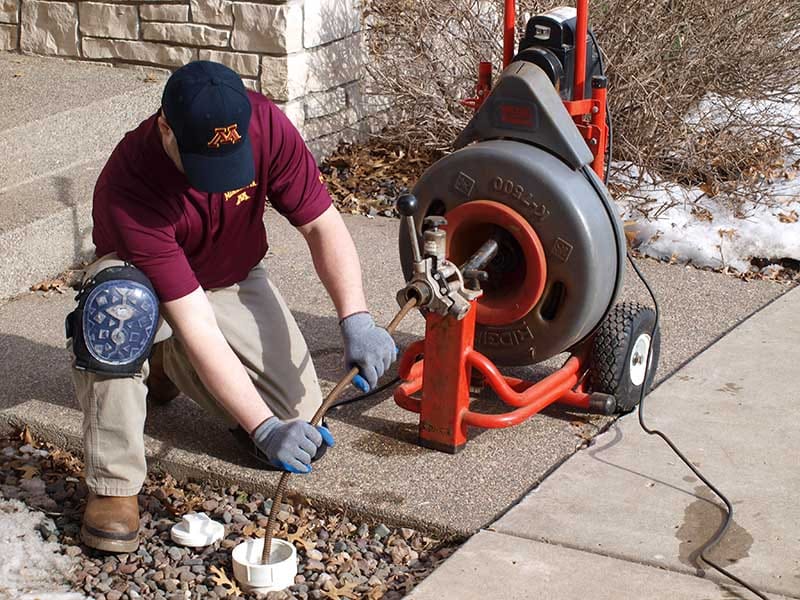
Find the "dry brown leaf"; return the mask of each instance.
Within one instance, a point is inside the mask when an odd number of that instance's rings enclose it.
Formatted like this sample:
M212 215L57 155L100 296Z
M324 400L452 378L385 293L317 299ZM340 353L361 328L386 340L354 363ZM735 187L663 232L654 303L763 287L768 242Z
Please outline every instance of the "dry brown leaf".
M794 223L798 222L798 214L794 209L788 213L778 213L778 217L781 223Z
M359 585L353 582L347 582L338 588L334 587L329 590L323 590L325 595L332 600L339 600L342 598L348 598L352 600L356 600L357 596L354 590Z
M634 220L627 220L624 224L624 233L627 243L628 247L634 248L639 232L639 223Z
M367 600L381 600L384 596L387 590L387 588L381 584L381 585L372 588L368 591L367 596Z
M21 439L23 444L30 445L35 445L35 440L28 426L26 424L21 434Z
M732 240L736 235L736 230L732 228L728 229L722 228L718 230L718 234L721 239L725 239Z
M43 292L56 291L60 293L65 293L65 281L58 279L46 279L34 284L30 288L31 291L39 291Z
M63 469L77 477L84 477L83 470L83 464L80 459L69 453L61 449L48 445L49 458L53 465L55 465Z
M691 214L694 215L697 220L702 221L713 222L713 216L711 212L703 207L699 206L694 206L691 211Z
M22 471L22 479L31 479L36 476L38 476L40 472L37 466L29 465L25 465L20 467L16 467L17 470Z
M303 535L308 532L309 529L307 525L303 525L298 528L296 532L292 533L287 536L287 540L291 543L298 543L302 545L306 552L316 547L314 543L304 538Z
M705 192L707 196L712 197L718 195L720 190L718 182L704 182L698 187Z
M224 570L213 565L208 569L212 573L211 578L215 584L224 587L229 595L241 596L242 592L235 581L231 581Z

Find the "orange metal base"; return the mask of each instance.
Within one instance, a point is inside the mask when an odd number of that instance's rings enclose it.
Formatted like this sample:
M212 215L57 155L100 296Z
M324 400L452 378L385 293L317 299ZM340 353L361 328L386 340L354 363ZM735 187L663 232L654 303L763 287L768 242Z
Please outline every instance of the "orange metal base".
M585 409L589 407L589 394L582 391L580 383L584 368L584 359L576 355L571 356L563 367L538 382L531 382L502 375L491 361L473 348L477 300L474 301L468 315L462 320L430 314L426 318L426 337L408 347L399 362L399 374L403 381L396 390L394 396L395 402L403 408L420 414L419 439L423 446L450 453L458 452L467 443L467 427L502 428L519 424L548 406L557 402ZM470 382L473 368L478 371L503 402L514 409L502 414L486 414L470 410Z

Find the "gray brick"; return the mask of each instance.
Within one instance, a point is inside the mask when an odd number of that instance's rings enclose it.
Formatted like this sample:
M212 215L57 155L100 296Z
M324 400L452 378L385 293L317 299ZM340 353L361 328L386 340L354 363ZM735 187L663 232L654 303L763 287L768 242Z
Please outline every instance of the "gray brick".
M139 8L140 16L143 20L151 21L174 22L187 22L189 19L189 6L185 5L156 5L148 3L146 4L141 4Z
M0 0L0 23L9 23L14 24L18 23L18 14L19 0Z
M0 50L17 50L18 32L18 28L16 25L6 24L0 24Z
M235 22L231 43L234 50L282 54L300 51L303 47L302 37L303 33L303 6L298 2L278 5L237 2L233 7Z
M234 20L232 8L233 2L226 0L191 0L191 13L193 22L200 23L218 25L233 25Z
M221 63L226 65L235 71L241 76L258 76L260 57L256 54L249 54L211 50L199 50L199 60L207 60Z
M196 56L195 52L190 49L143 41L118 41L94 38L84 38L82 42L84 55L88 58L107 59L116 59L179 67L193 60Z
M22 4L22 16L21 49L25 52L36 54L71 56L79 56L78 13L75 4L60 2L44 2L36 0L28 0Z

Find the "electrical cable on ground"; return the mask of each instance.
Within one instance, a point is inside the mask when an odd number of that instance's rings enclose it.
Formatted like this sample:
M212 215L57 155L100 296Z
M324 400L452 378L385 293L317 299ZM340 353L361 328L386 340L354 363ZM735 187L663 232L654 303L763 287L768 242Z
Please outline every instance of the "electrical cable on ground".
M733 518L734 510L732 504L726 496L702 474L678 448L667 435L659 430L649 428L644 421L644 403L646 386L642 385L640 392L638 416L639 423L645 434L658 436L667 444L674 453L725 505L727 513L726 518L713 537L702 546L699 555L702 560L718 572L745 588L763 600L770 599L745 581L709 559L706 555L724 536ZM652 289L631 256L629 251L626 256L632 267L647 290L654 304L655 320L651 332L651 339L653 339L659 323L660 313L659 305ZM649 348L646 363L649 367L652 356L653 347L652 343Z
M734 509L729 499L698 470L677 447L668 436L659 430L649 428L644 422L644 401L646 389L646 385L642 385L640 392L638 416L638 420L642 429L646 434L659 436L683 463L726 505L726 518L713 537L703 545L699 553L700 558L719 573L745 588L763 600L769 600L765 595L740 578L714 562L706 556L707 552L717 545L724 536L733 518ZM655 319L650 335L652 341L658 328L660 317L660 308L654 292L643 274L633 260L631 254L627 251L627 258L633 269L649 294L654 305ZM607 184L612 156L613 140L613 126L610 112L607 105L608 140L606 170L604 179ZM589 30L589 34L597 52L599 66L601 74L605 75L605 67L601 50L593 31ZM649 347L646 363L649 367L652 358L653 344Z
M346 405L364 400L383 392L397 385L401 380L400 376L396 376L395 378L384 384L368 392L349 398L338 401L330 408L332 409L336 409Z

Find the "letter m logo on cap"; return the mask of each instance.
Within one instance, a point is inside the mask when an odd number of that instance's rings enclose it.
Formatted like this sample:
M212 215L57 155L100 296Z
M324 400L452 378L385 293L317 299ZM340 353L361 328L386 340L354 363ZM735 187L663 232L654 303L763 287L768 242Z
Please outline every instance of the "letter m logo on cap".
M241 137L237 129L237 124L234 124L224 127L215 128L213 137L208 143L208 147L213 148L218 148L223 144L234 144L239 141Z

